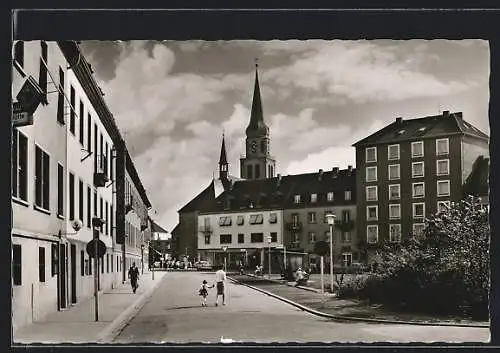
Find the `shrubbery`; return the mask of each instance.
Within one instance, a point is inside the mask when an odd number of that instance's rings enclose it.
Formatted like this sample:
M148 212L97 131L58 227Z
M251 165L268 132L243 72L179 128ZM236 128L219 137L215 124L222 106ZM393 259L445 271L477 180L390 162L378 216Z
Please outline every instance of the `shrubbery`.
M454 203L449 211L433 216L426 220L426 228L423 235L410 237L400 244L382 244L377 251L376 270L368 277L343 284L338 292L341 297L354 297L365 299L399 309L423 313L448 314L467 316L483 319L488 319L489 267L489 241L490 233L487 209L480 207L478 201Z

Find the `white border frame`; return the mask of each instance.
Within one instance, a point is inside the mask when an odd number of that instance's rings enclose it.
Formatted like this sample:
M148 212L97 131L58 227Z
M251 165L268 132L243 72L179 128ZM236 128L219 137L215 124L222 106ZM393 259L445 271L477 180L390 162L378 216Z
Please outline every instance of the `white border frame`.
M365 187L365 198L367 202L373 202L378 201L378 186L376 185L369 185ZM368 189L375 188L375 199L368 199L368 194L369 196Z
M400 180L401 178L401 169L400 164L389 164L388 167L388 180ZM393 167L396 166L397 166L398 172L398 177L396 178L391 178L390 170L392 166Z
M366 240L368 244L374 244L378 243L379 234L379 230L378 225L367 225L366 228ZM369 233L368 229L370 229L371 228L375 228L376 230L376 241L374 242L370 242L368 237Z
M388 189L388 198L390 201L395 200L400 200L401 198L401 184L397 183L399 184L389 184ZM391 187L393 186L397 186L398 188L399 193L399 197L397 198L391 198Z
M438 214L440 211L439 207L441 203L442 204L446 204L447 208L446 209L447 212L450 208L451 206L451 201L449 200L438 200L437 202L437 206L436 210Z
M426 193L425 186L425 182L416 182L412 183L412 198L414 199L418 199L425 198L425 191ZM423 185L423 195L420 196L416 196L415 193L415 188L414 190L415 185L421 185L419 184Z
M400 145L398 144L387 145L387 151L388 159L389 161L394 160L400 160ZM390 151L391 147L397 147L397 158L391 158Z
M444 159L437 159L436 162L436 175L439 176L446 176L450 174L450 159L448 158ZM447 162L447 168L445 173L439 173L439 162L442 162L445 161Z
M367 166L365 170L365 182L377 182L378 180L378 170L377 166ZM368 180L368 170L370 169L375 169L375 179L371 180Z
M366 147L365 150L365 162L368 163L372 163L377 162L377 147ZM368 151L370 150L375 150L375 156L374 160L368 160Z
M390 204L388 205L389 217L390 220L397 220L401 219L401 204L399 203L393 203L395 204ZM391 215L391 208L395 206L398 206L399 210L399 216L394 217L392 216Z
M420 178L425 177L425 162L423 161L419 161L417 162L412 162L411 165L411 172L412 178ZM416 175L414 172L414 165L417 165L420 164L422 165L422 174L420 175Z
M390 243L399 243L401 242L402 234L402 227L400 223L396 223L398 224L389 224L389 239L388 239ZM391 238L391 228L393 228L394 227L398 227L399 229L399 237L394 242Z
M411 142L411 158L420 158L425 156L424 141L414 141L416 142ZM422 147L422 154L420 155L414 155L414 146L416 146L417 145L421 145Z
M421 222L414 222L416 223L412 223L412 234L415 235L421 235L419 234L414 234L416 233L415 231L416 225L419 226L421 225L423 229L421 230L424 231L425 229L425 223Z
M451 184L449 179L445 179L441 180L437 180L436 185L436 193L437 197L446 197L450 196L451 191L450 193ZM446 183L448 186L448 193L446 194L439 194L439 184L442 183Z
M379 217L378 218L379 214L378 209L378 205L370 205L366 206L366 217L367 221L377 221ZM373 219L369 218L369 209L371 208L375 208L376 210L376 217Z
M415 219L420 219L425 218L426 210L425 202L415 202L417 203L412 203L412 218ZM420 216L415 214L415 206L417 206L418 205L423 205L423 214Z
M449 138L442 138L440 139L436 139L435 146L436 144L435 152L436 150L436 156L449 155ZM447 150L448 151L439 153L438 148L439 142L443 142L441 141L446 141Z

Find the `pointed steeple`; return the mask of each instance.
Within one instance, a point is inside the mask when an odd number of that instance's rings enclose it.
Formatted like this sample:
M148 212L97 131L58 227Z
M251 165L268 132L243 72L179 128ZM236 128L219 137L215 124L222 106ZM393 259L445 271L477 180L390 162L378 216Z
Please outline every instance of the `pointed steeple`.
M225 143L224 133L223 132L222 138L222 142L220 155L219 164L219 177L222 181L223 180L227 179L228 175L228 165L226 152Z
M252 105L251 111L250 122L246 130L246 136L260 136L267 135L269 128L264 124L262 104L260 91L258 73L258 64L256 58L255 68L256 66L254 90Z

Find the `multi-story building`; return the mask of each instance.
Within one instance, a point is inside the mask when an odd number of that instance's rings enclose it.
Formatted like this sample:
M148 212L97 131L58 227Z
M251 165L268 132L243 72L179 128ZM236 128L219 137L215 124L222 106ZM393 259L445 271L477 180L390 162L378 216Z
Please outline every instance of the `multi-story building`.
M34 41L27 42L17 41L13 48L12 91L14 110L29 111L30 118L18 125L19 121L14 117L16 122L12 132L12 239L12 322L14 333L21 327L35 321L43 319L47 314L66 306L68 253L66 235L66 190L67 150L66 127L60 120L65 114L60 98L64 88L59 86L59 80L65 82L67 61L56 42ZM21 106L30 102L30 93L33 100L28 106ZM48 93L55 90L60 93L56 94Z
M93 292L94 260L89 258L85 248L96 233L106 246L106 253L99 259L98 276L99 289L104 290L117 284L121 278L122 251L117 246L115 230L118 201L125 200L125 189L116 189L116 171L120 164L115 164L114 158L118 143L125 148L118 129L92 74L92 69L83 56L76 42L70 41L52 42L33 41L16 43L13 52L13 75L12 94L13 98L12 195L13 226L12 233L12 320L14 331L32 322L41 320L51 312L66 308L89 297ZM128 154L127 170L136 188L140 183ZM141 184L139 188L143 207L150 207ZM139 221L131 222L144 232L148 230Z
M450 202L460 200L463 196L463 185L471 172L475 160L480 156L489 156L488 136L463 119L462 113L451 113L444 111L442 115L406 120L399 118L389 125L353 145L356 149L358 236L365 241L365 253L372 247L382 242L399 242L402 236L420 233L424 227L424 220L427 215L435 213L449 206Z
M336 216L333 228L333 255L335 267L349 267L353 263L361 260L357 245L356 212L356 171L350 166L344 170L335 167L330 171L319 170L319 172L284 177L284 183L292 182L294 187L290 189L290 196L286 200L284 206L284 221L285 247L290 250L290 261L295 262L295 266L302 265L315 269L319 269L319 261L317 256L313 254L314 244L318 241L330 242L330 227L327 222L326 214L332 213ZM330 258L328 255L325 259L325 265L329 266ZM301 255L305 253L310 255L305 258ZM309 263L300 263L304 260L309 260ZM299 256L293 256L294 252Z

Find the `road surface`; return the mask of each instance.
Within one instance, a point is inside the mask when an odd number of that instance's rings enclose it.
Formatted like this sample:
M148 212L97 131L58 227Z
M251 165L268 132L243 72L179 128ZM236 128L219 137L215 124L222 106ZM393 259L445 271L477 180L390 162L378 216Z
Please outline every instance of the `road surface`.
M267 343L306 342L402 342L488 342L490 336L488 328L474 328L381 324L353 322L338 322L313 315L245 286L228 282L227 290L228 296L227 305L215 307L215 289L209 290L208 306L202 308L198 290L204 278L211 284L214 280L214 273L184 272L169 272L163 282L153 294L146 304L128 324L115 339L115 343L218 343L222 341Z

